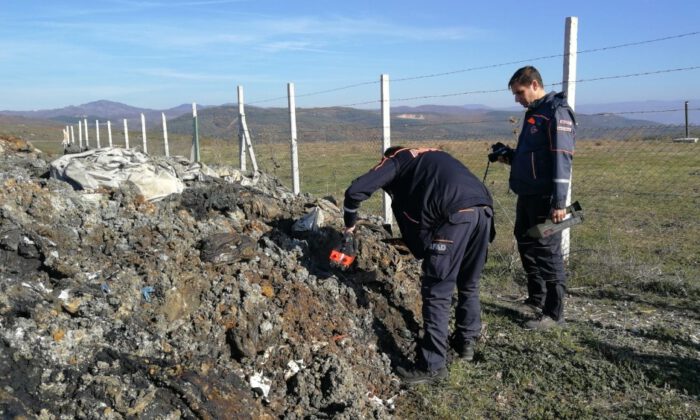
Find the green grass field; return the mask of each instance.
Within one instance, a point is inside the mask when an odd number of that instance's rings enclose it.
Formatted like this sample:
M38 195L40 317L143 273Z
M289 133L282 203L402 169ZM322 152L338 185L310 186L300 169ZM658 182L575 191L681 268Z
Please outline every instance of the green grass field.
M471 363L456 361L450 365L450 378L437 386L420 386L401 397L397 414L401 418L700 418L700 158L700 144L675 144L670 139L613 141L604 139L579 141L574 162L573 198L583 205L586 221L571 230L566 328L548 332L526 332L521 325L527 319L512 309L512 299L524 293L524 279L512 237L515 197L507 188L508 167L491 164L486 183L494 195L498 235L482 279L483 321L487 327L477 349L477 358ZM380 140L363 142L299 143L299 154L302 192L322 196L332 195L342 202L342 194L349 182L379 162ZM462 160L480 179L484 174L490 141L403 142L406 146L441 147ZM255 143L255 152L261 169L278 177L285 185L291 186L289 144ZM203 138L201 159L209 165L224 164L238 167L238 149L235 143ZM189 156L190 139L182 136L171 139L171 153ZM381 206L378 193L360 211L379 215ZM149 143L149 150L158 155L163 144ZM37 145L50 152L53 146ZM133 137L132 144L140 144L140 139Z

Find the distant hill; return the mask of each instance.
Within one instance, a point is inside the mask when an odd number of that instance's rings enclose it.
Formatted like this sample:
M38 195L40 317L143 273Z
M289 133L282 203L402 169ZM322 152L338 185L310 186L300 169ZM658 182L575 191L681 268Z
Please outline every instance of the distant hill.
M477 105L454 106L422 105L414 107L401 106L392 108L391 134L394 142L417 140L512 139L520 127L523 110L499 110ZM36 133L36 127L60 127L86 117L92 126L96 119L102 121L111 120L114 124L126 117L129 121L130 131L140 131L140 114L145 113L148 130L161 130L161 111L168 117L168 131L173 134L192 135L191 104L186 104L165 110L139 108L115 102L103 100L81 105L49 110L31 111L0 111L0 118L11 119L0 127L15 133ZM369 110L341 107L301 108L296 110L299 141L310 141L368 140L381 138L381 116L379 110ZM289 111L285 108L265 108L246 106L246 116L249 129L255 142L276 142L289 140ZM232 140L237 138L239 124L237 106L230 103L218 106L198 107L199 134L204 138ZM577 115L580 138L600 138L602 130L657 126L665 130L662 125L646 120L627 118L620 115L587 115L587 106L580 106ZM592 106L598 112L604 112L605 107ZM54 137L61 138L60 130Z
M580 113L592 114L607 113L619 113L618 116L645 120L663 124L685 124L684 101L670 101L650 100L648 101L633 101L598 104L585 104L577 105L576 111ZM700 99L689 100L689 120L690 124L700 125Z
M164 110L156 110L144 108L133 107L122 103L105 100L100 100L76 106L72 106L56 109L29 111L0 111L0 115L15 116L44 120L51 120L67 124L76 123L78 119L82 119L86 118L92 123L97 119L102 121L111 120L115 122L125 118L131 122L140 121L140 116L142 112L148 120L160 120L162 111L165 113L167 118L174 118L182 115L191 113L191 104L185 104ZM201 105L197 108L204 108Z
M452 115L462 115L469 112L477 113L482 112L486 112L494 109L484 105L477 105L474 104L470 105L455 106L433 105L422 105L414 107L404 106L392 107L392 113L426 113Z
M415 140L511 139L515 130L520 128L523 111L508 111L425 105L417 107L402 107L392 108L391 134L394 141ZM362 110L351 108L332 107L328 108L303 108L297 110L298 139L306 141L328 141L372 139L381 137L381 118L379 110ZM252 136L258 141L267 142L285 141L289 139L289 114L287 108L261 108L249 106L246 110L246 121ZM239 124L236 106L209 107L198 114L200 135L227 139L236 138ZM648 121L629 119L614 115L604 116L594 116L579 114L577 120L580 126L590 130L601 130L652 126L657 125ZM169 131L182 134L191 133L192 121L191 116L182 116L168 122Z
M65 125L54 121L29 118L20 116L6 115L0 114L0 134L16 136L28 141L38 142L34 144L41 149L44 145L39 143L48 141L59 142L63 139L62 130Z

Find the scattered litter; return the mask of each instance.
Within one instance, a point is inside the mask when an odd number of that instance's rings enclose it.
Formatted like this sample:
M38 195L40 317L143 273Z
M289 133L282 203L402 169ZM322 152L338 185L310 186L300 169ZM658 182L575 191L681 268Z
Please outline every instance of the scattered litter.
M397 394L388 399L384 400L378 397L371 392L367 392L367 396L370 402L375 405L383 407L392 413L395 409L395 401Z
M323 213L319 207L314 207L311 211L304 216L297 220L292 227L292 231L297 232L302 232L317 231L319 227L323 226L324 218Z
M328 342L320 341L322 342L317 341L313 341L311 345L311 349L314 353L319 351L320 349L325 347L328 346Z
M249 382L252 389L257 392L261 393L264 398L267 398L271 387L271 383L272 383L270 379L263 376L262 371L260 372L255 372L250 378Z
M102 187L118 189L128 181L136 187L141 195L149 201L157 201L172 194L181 193L185 187L184 181L178 178L176 165L168 164L160 164L149 156L133 149L109 148L101 148L75 154L65 155L51 162L50 167L51 177L68 182L77 189L95 189Z
M212 235L206 238L201 241L201 257L203 261L217 263L231 263L243 260L249 260L255 256L256 248L256 244L255 240L248 236L239 234L236 232L226 232Z
M60 299L65 301L66 300L70 297L70 289L66 289L62 291L61 292L58 297Z
M155 293L155 288L151 286L146 286L141 289L141 292L145 301L149 303L151 302L151 294Z
M289 379L295 375L302 369L305 367L303 361L303 359L301 359L294 361L295 360L290 360L287 364L288 369L286 370L284 375L285 381Z
M40 293L51 293L52 289L47 288L44 284L40 282L35 285L25 282L21 282L22 286L31 289Z
M107 283L103 283L101 286L101 290L103 294L107 295L111 293L111 289Z
M261 359L260 364L264 365L269 359L275 349L275 347L273 346L267 347Z

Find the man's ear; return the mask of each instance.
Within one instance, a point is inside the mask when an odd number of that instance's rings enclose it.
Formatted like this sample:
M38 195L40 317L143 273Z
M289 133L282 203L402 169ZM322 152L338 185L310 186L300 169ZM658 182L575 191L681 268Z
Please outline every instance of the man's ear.
M532 89L535 91L536 91L542 88L542 86L540 84L537 80L533 80L531 84Z

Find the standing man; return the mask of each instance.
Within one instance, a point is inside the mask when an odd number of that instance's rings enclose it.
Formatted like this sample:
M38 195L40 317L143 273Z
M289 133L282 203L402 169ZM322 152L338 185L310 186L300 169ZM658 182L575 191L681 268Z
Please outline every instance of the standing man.
M545 92L540 73L533 66L527 66L515 71L508 84L517 102L527 109L516 149L511 150L498 160L511 164L509 186L518 195L514 233L516 238L521 259L528 280L528 297L525 304L541 312L540 318L525 323L526 329L541 330L561 325L564 321L563 311L566 276L561 249L561 232L539 239L529 237L526 232L532 226L544 222L548 217L555 223L561 222L566 216L566 201L570 183L575 141L575 122L574 113L567 103L565 93Z
M392 196L392 208L405 243L416 258L423 258L421 288L424 337L419 346L415 364L412 369L397 368L397 374L408 384L431 382L447 377L446 358L449 343L453 346L461 358L472 360L476 341L481 331L479 283L493 229L492 199L487 189L462 163L443 151L425 148L413 149L397 146L387 149L382 160L370 171L354 180L345 193L344 210L345 234L353 234L360 204L380 188ZM459 288L454 335L448 344L448 327L452 296L455 285Z

